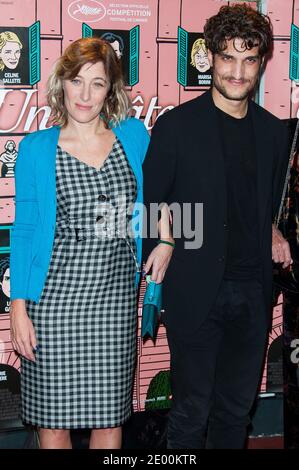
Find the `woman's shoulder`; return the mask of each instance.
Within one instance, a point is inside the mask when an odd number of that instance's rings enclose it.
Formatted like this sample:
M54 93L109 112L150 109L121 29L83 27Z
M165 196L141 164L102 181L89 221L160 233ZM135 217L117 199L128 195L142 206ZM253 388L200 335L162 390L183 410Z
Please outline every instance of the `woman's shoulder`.
M22 140L22 145L32 145L36 144L37 145L41 143L41 142L45 140L50 139L54 136L59 129L58 126L52 126L52 127L28 133Z
M145 126L143 122L138 119L134 117L128 117L127 119L123 120L119 123L117 127L122 130L125 131L138 132L141 134L147 134L147 131Z
M136 155L136 150L142 164L145 157L149 142L149 135L147 130L142 121L135 118L131 117L120 122L116 128L116 134L125 145L127 143L130 149L134 148L134 152Z

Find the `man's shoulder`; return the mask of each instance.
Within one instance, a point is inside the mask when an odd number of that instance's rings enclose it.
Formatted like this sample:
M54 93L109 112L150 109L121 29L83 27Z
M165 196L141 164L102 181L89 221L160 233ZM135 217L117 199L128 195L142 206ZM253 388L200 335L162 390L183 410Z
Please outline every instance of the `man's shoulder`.
M122 132L128 131L130 132L143 134L143 133L147 132L143 122L138 119L134 117L128 117L120 122L115 126L115 130L118 131L124 131Z
M279 131L286 129L286 126L284 122L279 118L258 104L252 101L252 108L254 117L257 117L265 127L268 127L268 130L272 130L271 129Z
M59 126L54 126L42 130L38 130L27 134L22 140L22 145L25 144L25 145L40 144L41 142L50 138L51 139L55 133L59 130Z
M205 93L200 96L188 101L181 104L168 111L164 114L158 118L156 122L160 125L164 125L167 126L167 124L172 125L176 123L188 121L195 113L197 116L202 112L207 112L207 108L209 105L209 93Z
M120 122L116 127L115 125L114 131L116 135L121 141L126 142L130 142L134 145L137 144L142 154L146 150L148 145L149 139L149 135L143 122L133 117L130 117Z

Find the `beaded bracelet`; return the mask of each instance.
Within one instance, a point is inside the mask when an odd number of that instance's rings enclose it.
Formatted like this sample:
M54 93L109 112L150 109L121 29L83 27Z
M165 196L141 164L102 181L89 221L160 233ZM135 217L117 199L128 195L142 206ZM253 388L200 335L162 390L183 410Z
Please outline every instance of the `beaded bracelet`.
M166 244L174 248L175 248L175 242L171 242L164 240L159 239L157 242L159 244L161 243Z

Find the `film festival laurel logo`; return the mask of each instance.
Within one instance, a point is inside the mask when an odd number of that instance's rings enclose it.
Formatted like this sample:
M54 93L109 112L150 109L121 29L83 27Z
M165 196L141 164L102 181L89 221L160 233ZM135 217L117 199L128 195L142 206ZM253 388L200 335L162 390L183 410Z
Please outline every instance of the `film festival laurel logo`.
M77 0L71 3L68 8L68 12L69 16L77 21L82 22L86 21L91 22L96 22L102 20L106 15L106 9L104 5L96 0L84 0L84 2Z

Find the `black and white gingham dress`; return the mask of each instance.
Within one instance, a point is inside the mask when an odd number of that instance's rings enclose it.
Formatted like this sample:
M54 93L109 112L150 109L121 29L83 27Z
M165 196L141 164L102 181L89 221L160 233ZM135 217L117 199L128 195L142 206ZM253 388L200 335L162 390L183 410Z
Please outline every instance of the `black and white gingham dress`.
M56 159L57 208L57 219L54 245L47 278L39 303L27 301L27 311L35 326L39 348L36 354L36 364L22 358L22 412L24 421L41 427L62 429L81 428L103 428L121 425L131 415L131 394L135 355L137 315L137 306L135 280L136 268L133 252L136 256L135 240L128 236L124 238L111 236L111 217L107 217L107 207L116 208L115 216L119 215L119 195L125 200L126 210L136 199L136 180L120 142L116 140L100 171L80 161L63 150L58 145Z

